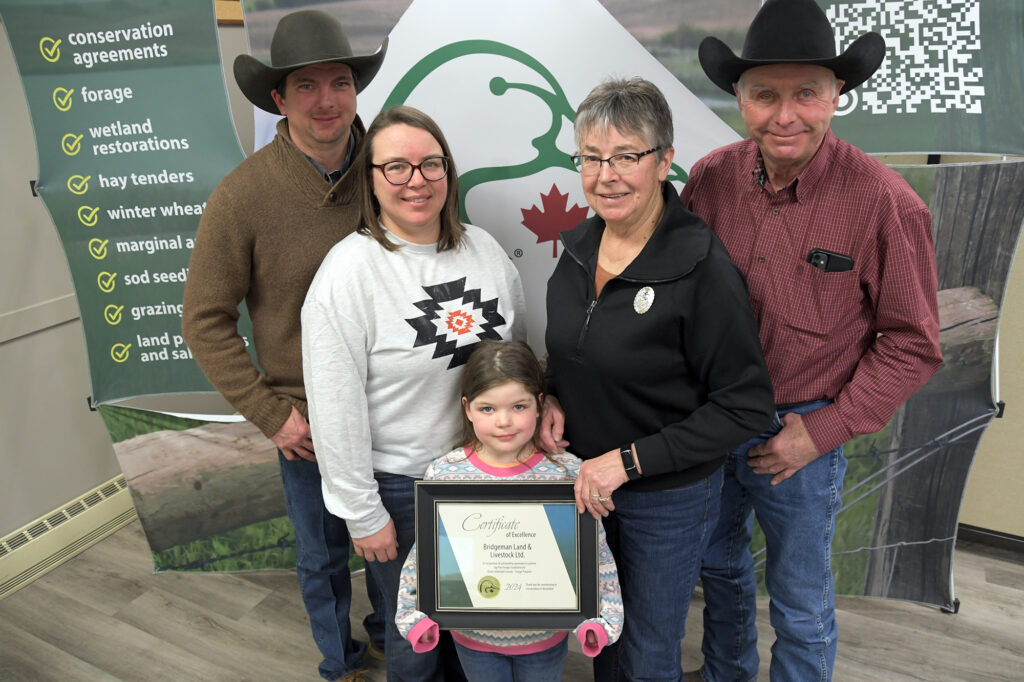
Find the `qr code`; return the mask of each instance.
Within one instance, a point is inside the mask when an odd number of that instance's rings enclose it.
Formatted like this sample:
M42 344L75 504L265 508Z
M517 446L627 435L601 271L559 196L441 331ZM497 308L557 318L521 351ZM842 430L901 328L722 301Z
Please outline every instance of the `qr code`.
M874 114L899 113L943 113L958 111L981 115L984 94L981 43L980 0L863 0L833 5L826 12L835 29L837 44L842 50L863 33L874 30L883 36L887 47L886 57L881 66L870 79L841 101L837 115L848 114L858 108Z

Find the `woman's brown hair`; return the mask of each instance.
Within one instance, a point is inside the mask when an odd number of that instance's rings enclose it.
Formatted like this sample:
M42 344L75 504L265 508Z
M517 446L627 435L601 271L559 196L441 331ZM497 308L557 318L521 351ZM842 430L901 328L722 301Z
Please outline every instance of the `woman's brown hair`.
M357 232L371 236L390 252L396 250L399 246L387 238L380 224L380 205L374 194L373 140L381 131L393 125L403 124L424 130L430 134L442 148L442 152L448 161L447 180L447 195L440 214L441 227L437 247L438 252L457 248L466 231L459 219L458 199L459 195L458 179L454 161L448 144L438 125L428 115L417 109L403 105L387 109L376 116L366 133L362 147L353 164L360 189L360 220Z

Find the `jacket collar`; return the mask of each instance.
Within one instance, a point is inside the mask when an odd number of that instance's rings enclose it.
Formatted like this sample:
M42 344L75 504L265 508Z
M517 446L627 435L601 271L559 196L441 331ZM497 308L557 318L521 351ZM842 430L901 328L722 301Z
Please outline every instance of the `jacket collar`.
M685 208L672 184L666 180L662 185L662 194L665 201L665 212L650 239L635 259L624 270L618 278L632 281L649 282L677 279L689 273L708 253L711 243L711 231L703 221ZM591 273L595 271L599 244L605 227L604 220L595 214L574 228L560 234L565 251Z

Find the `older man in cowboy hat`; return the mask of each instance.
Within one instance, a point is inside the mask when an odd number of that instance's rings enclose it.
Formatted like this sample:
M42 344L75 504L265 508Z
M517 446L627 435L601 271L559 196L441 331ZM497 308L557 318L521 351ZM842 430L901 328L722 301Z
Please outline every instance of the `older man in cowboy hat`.
M813 0L767 0L753 20L739 58L717 38L705 38L698 51L701 65L712 82L736 97L750 138L714 151L695 165L683 193L683 201L715 230L746 277L780 417L778 427L737 449L726 459L721 516L704 557L701 576L705 601L702 669L686 679L746 681L758 676L754 564L749 549L753 513L764 531L767 546L765 576L776 640L772 648L771 679L803 682L831 679L837 643L830 555L846 464L842 446L850 437L882 429L900 405L940 367L934 250L928 209L898 174L832 134L829 126L840 96L867 80L885 58L885 42L876 32L863 35L838 56L828 18Z
M385 55L387 41L372 55L354 56L340 22L322 11L306 10L284 16L272 38L270 67L244 54L235 59L234 73L240 89L253 104L273 114L283 114L273 141L245 160L220 183L211 196L199 226L184 297L183 328L187 344L214 387L277 446L289 518L295 529L300 589L323 660L318 669L323 679L360 679L367 645L351 638L349 620L351 589L348 567L349 538L345 523L325 510L319 473L308 424L301 356L300 312L308 286L328 250L357 227L359 194L348 165L360 146L365 129L356 113L356 96L375 76ZM257 366L246 350L250 340L241 338L237 325L240 301L245 300L252 320ZM383 623L377 624L379 638L383 642Z

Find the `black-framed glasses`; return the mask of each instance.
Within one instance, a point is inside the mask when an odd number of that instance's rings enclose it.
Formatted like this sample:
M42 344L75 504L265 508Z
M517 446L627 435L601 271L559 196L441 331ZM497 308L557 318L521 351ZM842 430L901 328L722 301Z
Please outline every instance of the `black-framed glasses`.
M448 171L448 159L442 156L426 157L418 165L407 161L393 161L382 164L370 164L375 168L380 169L384 177L391 185L406 185L412 178L414 171L419 170L425 181L437 181L445 177Z
M628 174L634 172L638 166L641 159L646 156L660 150L660 146L641 152L631 152L616 154L606 158L602 158L595 155L581 154L576 154L571 157L576 168L582 175L594 175L599 174L603 163L607 163L618 174Z

